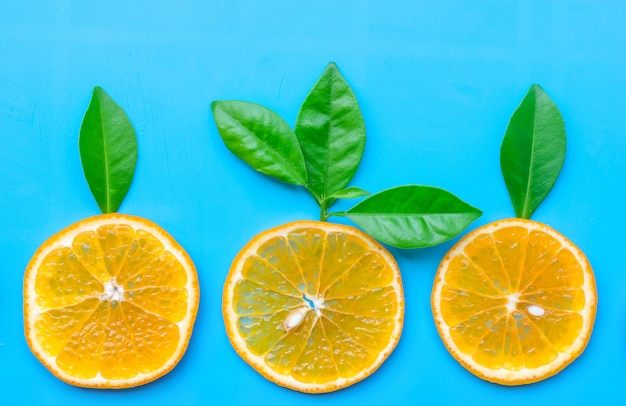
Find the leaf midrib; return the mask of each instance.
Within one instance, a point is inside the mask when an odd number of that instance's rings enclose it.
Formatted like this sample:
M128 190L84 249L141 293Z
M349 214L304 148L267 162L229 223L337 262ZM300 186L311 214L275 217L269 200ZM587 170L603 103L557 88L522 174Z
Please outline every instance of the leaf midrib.
M348 210L347 214L350 215L368 216L387 217L423 217L443 215L447 216L458 215L467 215L474 214L474 212L458 212L454 213L446 212L439 212L419 214L420 213L395 213L381 212L383 213L375 212L369 212L365 213L361 212L349 212Z
M329 78L329 87L328 110L329 114L328 127L328 136L326 139L326 143L325 148L327 152L325 158L326 158L325 169L324 168L323 193L322 200L326 201L328 194L328 182L330 166L330 141L332 137L332 133L333 105L333 98L334 92L333 83L334 83L333 79L335 72L331 71Z
M532 184L533 169L535 154L536 130L537 121L536 118L536 94L535 96L532 113L533 115L532 142L531 143L531 153L529 165L529 170L525 196L524 202L522 208L522 218L529 218L528 210L530 202L531 182Z
M108 158L107 140L107 136L105 131L104 120L103 121L104 114L101 101L99 96L98 101L98 107L100 114L100 123L102 135L103 140L102 141L104 153L103 152L104 160L105 183L106 203L106 212L111 212L111 195L110 176Z

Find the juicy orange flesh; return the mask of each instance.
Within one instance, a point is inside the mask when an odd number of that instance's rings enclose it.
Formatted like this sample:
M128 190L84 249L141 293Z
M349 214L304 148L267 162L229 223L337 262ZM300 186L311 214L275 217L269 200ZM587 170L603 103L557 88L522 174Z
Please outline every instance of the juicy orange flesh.
M366 243L359 238L340 232L325 233L315 228L293 230L287 237L275 237L263 244L254 255L249 256L242 269L242 279L237 284L234 291L233 310L237 316L239 333L253 354L263 358L266 364L279 374L288 375L303 383L326 383L342 377L350 377L374 364L380 353L388 344L395 325L394 318L397 312L397 293L390 285L394 279L394 272L379 253L370 250ZM302 322L288 331L283 323L289 316L299 312L304 312ZM305 297L320 300L324 304L313 309Z
M523 368L536 368L552 361L562 352L569 348L581 331L583 320L579 312L583 310L585 301L583 288L584 271L572 252L562 247L561 243L549 234L535 230L530 232L522 227L508 227L489 234L481 235L465 247L464 252L452 258L448 266L441 298L441 311L443 319L450 328L450 335L461 352L472 357L475 362L489 368L517 371Z
M42 348L49 356L55 357L58 368L74 377L88 379L100 374L104 379L117 380L132 378L141 373L150 373L162 367L176 351L180 337L179 327L175 323L184 319L187 309L188 293L185 287L187 280L186 272L174 255L167 251L156 237L144 230L135 230L127 225L104 225L93 231L80 232L73 240L71 246L53 249L42 261L35 280L37 303L41 310L35 321L35 334ZM118 290L122 294L111 294L111 287Z

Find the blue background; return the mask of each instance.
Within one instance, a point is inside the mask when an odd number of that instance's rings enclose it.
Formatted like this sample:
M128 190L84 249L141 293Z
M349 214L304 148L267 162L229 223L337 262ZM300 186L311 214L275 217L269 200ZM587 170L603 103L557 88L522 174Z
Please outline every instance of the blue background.
M21 404L155 405L160 404L294 404L305 405L382 404L483 404L582 404L618 399L626 372L624 236L626 99L626 2L592 1L292 1L253 0L181 1L0 1L0 394ZM454 241L424 250L391 250L401 266L406 296L405 329L397 349L374 375L352 387L327 395L307 395L280 388L261 377L234 353L224 332L220 306L222 284L236 251L258 232L295 219L316 219L319 209L303 189L287 186L258 174L234 157L221 142L209 110L212 99L240 99L268 106L293 125L301 103L329 61L335 61L358 97L369 135L362 163L351 184L373 191L411 183L443 187L485 212L470 228L514 215L499 167L499 148L509 118L533 82L540 84L562 110L568 137L566 162L554 189L532 218L553 225L585 251L595 269L600 302L594 332L585 353L557 376L530 386L508 388L484 382L467 372L447 353L436 332L430 309L430 292L437 265ZM31 354L23 337L22 300L23 271L36 248L53 233L99 211L83 177L78 150L78 130L94 86L99 84L127 111L138 133L139 157L133 185L119 211L146 217L162 225L185 247L197 265L201 283L201 306L188 351L174 371L156 382L132 390L103 391L74 388L54 378ZM352 202L340 202L334 209L349 208Z

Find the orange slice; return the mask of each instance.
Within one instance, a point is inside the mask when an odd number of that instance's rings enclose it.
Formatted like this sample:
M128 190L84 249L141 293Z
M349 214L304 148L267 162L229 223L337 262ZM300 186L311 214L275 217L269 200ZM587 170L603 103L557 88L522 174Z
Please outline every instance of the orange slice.
M358 229L343 225L312 221L299 221L280 226L261 233L251 240L234 259L226 280L223 293L223 313L227 334L233 347L244 360L265 377L279 385L303 392L330 392L353 384L372 374L386 359L398 343L403 326L404 302L400 273L394 258L376 241Z
M26 268L24 286L24 314L26 339L33 353L52 373L65 382L81 387L122 388L137 386L154 380L170 371L182 357L186 349L197 313L199 294L197 274L192 261L175 240L156 224L142 218L119 214L107 214L92 217L78 222L51 237L37 251Z
M525 219L505 219L484 226L473 231L460 240L447 254L441 263L435 279L431 301L436 326L444 344L455 359L471 372L485 380L506 385L516 385L537 382L558 373L582 353L590 338L596 314L597 296L593 271L584 253L565 237L545 224Z

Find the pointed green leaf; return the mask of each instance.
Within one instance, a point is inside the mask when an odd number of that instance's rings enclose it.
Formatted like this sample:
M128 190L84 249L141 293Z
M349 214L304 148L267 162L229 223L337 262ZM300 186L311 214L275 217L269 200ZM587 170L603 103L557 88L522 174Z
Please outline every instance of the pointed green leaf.
M347 211L345 215L374 238L389 245L401 248L417 248L433 246L453 238L466 228L470 223L482 215L481 211L471 206L445 190L433 187L414 185L406 185L389 189L375 194L365 199Z
M108 213L117 211L131 184L137 160L137 143L135 131L124 110L99 87L95 87L88 108L85 113L80 129L79 148L84 173L91 191L102 213Z
M370 192L360 188L356 187L350 187L348 188L339 190L335 192L329 197L332 199L350 199L362 197L370 195Z
M295 130L304 155L308 177L308 188L320 203L325 201L334 193L344 188L353 177L359 165L364 150L365 140L365 124L356 97L334 63L330 63L307 96L301 107L296 121Z
M526 96L513 114L508 125L501 147L501 167L505 182L517 217L530 218L537 207L545 198L555 183L564 162L566 147L566 136L564 123L561 115L557 107L547 94L537 85L532 85Z
M305 185L307 181L307 175L303 156L296 136L290 127L281 117L271 110L257 104L239 101L215 101L211 104L214 118L220 135L228 149L259 172L276 178L284 182L297 185Z

